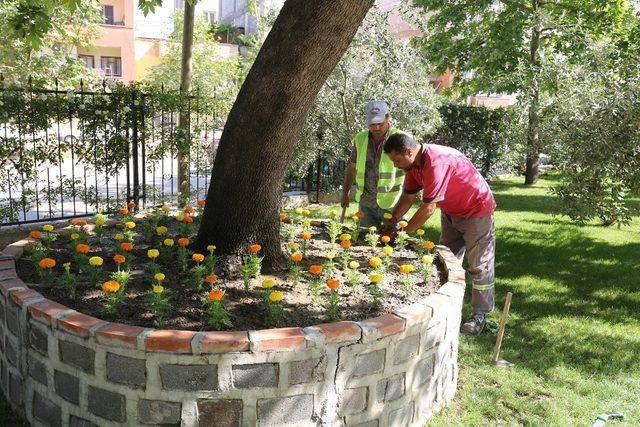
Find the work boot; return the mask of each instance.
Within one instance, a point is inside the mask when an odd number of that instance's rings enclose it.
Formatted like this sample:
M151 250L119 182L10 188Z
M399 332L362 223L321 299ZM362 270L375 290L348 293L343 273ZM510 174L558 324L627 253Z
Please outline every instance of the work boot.
M486 317L484 313L474 313L471 318L464 323L461 328L461 331L466 334L474 336L479 335L483 330L485 326L486 322Z

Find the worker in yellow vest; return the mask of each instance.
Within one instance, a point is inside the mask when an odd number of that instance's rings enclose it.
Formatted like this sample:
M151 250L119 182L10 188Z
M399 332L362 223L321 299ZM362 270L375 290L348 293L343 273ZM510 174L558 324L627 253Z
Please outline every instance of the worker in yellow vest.
M365 216L360 220L363 227L378 226L383 222L383 216L391 210L401 196L404 177L404 171L395 167L390 159L383 149L384 144L388 137L399 131L391 126L391 119L388 106L385 102L373 100L366 104L365 112L368 130L360 132L355 136L355 145L351 153L347 167L343 187L341 202L342 208L349 207L349 191L355 179L357 187L355 199L359 204L359 210L363 212Z

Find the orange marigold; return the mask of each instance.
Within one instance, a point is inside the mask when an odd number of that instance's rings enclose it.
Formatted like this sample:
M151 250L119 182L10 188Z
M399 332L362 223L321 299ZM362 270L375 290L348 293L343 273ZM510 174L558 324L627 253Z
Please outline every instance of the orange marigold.
M134 245L133 243L129 242L121 242L119 247L121 248L119 249L126 251L130 251L133 249Z
M30 237L34 239L39 239L42 237L42 233L40 231L36 230L32 230L29 234Z
M178 239L178 245L184 247L188 246L189 244L189 239L183 237Z
M224 295L224 291L223 291L219 289L215 289L211 291L210 291L208 295L209 295L209 299L212 301L221 301Z
M335 290L339 288L340 284L339 280L335 279L328 279L326 282L327 285L330 289Z
M202 262L205 258L206 257L202 254L198 253L196 253L192 254L192 257L191 257L194 262L198 263Z
M194 207L189 205L184 208L184 213L188 214L192 214L194 211Z
M381 263L382 265L382 260L378 257L372 257L368 262L371 267L376 268L380 267Z
M340 246L345 249L349 249L351 246L351 242L349 240L345 240L340 242Z
M260 244L251 244L249 248L250 253L254 254L260 252L262 248Z
M120 283L114 280L110 280L105 282L102 284L102 289L104 292L111 293L117 292L120 288Z
M303 257L301 252L296 252L292 254L291 254L290 258L293 262L297 263L301 261Z
M125 262L126 260L125 256L119 254L115 254L117 255L114 255L113 259L116 264L120 264Z
M70 224L74 226L82 227L86 225L87 225L87 221L78 219L72 219L71 221L70 219Z
M431 241L427 240L423 243L423 247L428 250L432 250L435 246L435 244Z
M364 216L365 215L363 211L357 211L355 214L356 217L360 219L362 219Z
M311 265L309 269L310 274L319 275L321 274L323 270L323 266L321 265Z
M204 199L198 199L197 202L198 206L203 207L205 206L206 202L206 200Z
M218 276L215 274L210 274L205 277L205 282L206 282L210 284L216 283L218 280Z
M83 254L87 254L90 250L90 249L89 245L81 243L77 245L76 244L75 251L78 253Z
M385 235L380 238L381 242L385 243L385 244L390 242L390 236L386 235Z
M44 258L39 261L39 267L43 269L46 269L55 267L56 263L57 262L53 259L51 258Z
M182 221L185 223L193 223L193 218L190 216L186 215L184 216Z
M311 238L311 233L309 232L303 232L300 234L300 238L303 240L310 240Z
M135 209L136 207L136 203L132 201L130 201L127 205L128 208L131 209Z
M127 215L129 212L128 208L124 207L123 207L118 210L118 211L120 215Z

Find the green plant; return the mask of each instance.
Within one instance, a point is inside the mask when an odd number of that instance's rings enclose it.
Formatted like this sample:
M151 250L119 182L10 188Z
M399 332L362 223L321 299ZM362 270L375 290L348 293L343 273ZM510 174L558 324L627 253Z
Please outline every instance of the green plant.
M209 323L214 330L219 330L225 327L229 327L233 326L229 313L225 308L222 302L224 291L217 289L213 289L208 293L207 304L209 319Z
M76 298L76 292L77 278L70 270L71 263L68 262L63 264L64 273L57 278L57 282L59 286L63 287L67 292L69 298L74 299Z

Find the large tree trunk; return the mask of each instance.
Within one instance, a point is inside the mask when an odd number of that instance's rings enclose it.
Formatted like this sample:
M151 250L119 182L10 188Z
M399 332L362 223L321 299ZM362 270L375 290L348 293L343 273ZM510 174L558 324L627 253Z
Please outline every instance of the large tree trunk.
M189 162L190 134L190 112L181 108L179 115L178 130L178 144L177 155L178 173L179 193L178 202L180 206L184 206L189 197L190 187ZM182 46L180 91L187 97L192 89L192 63L194 22L195 0L193 3L186 1L184 7L183 35ZM184 101L183 106L189 104Z
M531 87L528 117L527 146L527 151L525 177L525 184L530 185L534 184L538 181L539 167L540 142L539 137L539 117L540 113L539 98L539 72L540 68L539 53L541 33L540 25L536 24L532 31L532 36L530 42L530 59L533 71L532 85ZM537 2L534 1L534 7L537 7Z
M287 0L262 47L243 85L228 117L214 165L202 223L195 243L198 248L214 243L223 255L236 256L246 251L248 243L260 243L263 247L265 272L283 267L285 259L280 246L278 214L280 210L284 177L296 142L311 106L322 85L347 48L365 15L372 5L374 0Z

